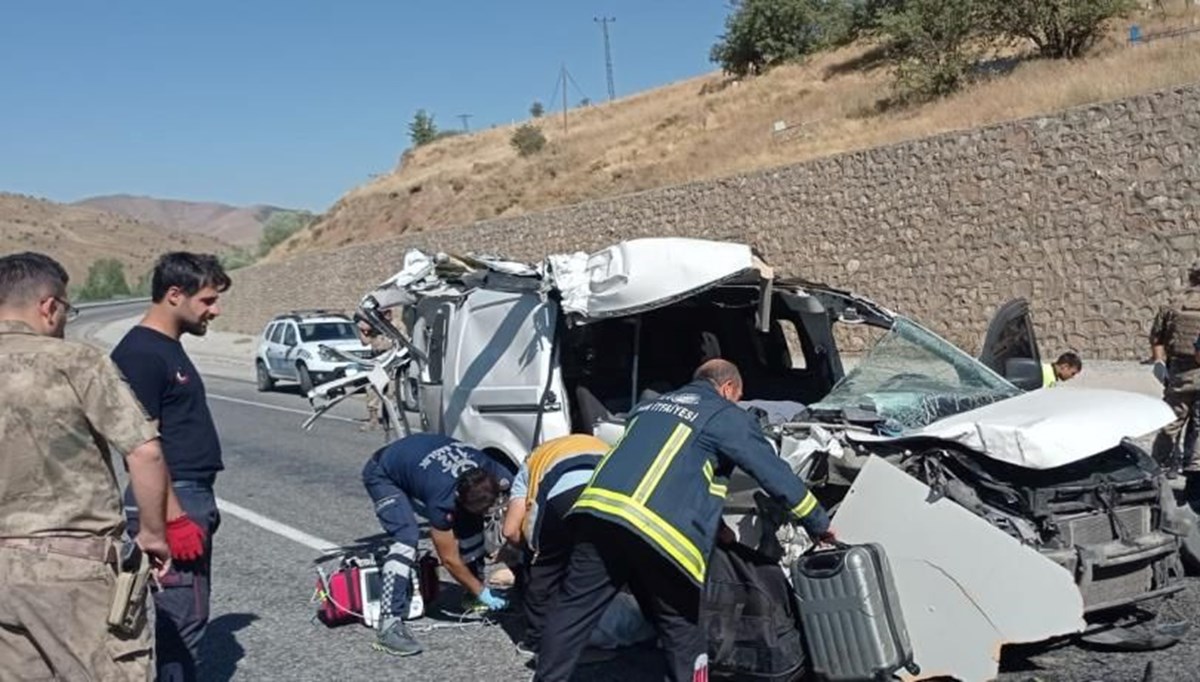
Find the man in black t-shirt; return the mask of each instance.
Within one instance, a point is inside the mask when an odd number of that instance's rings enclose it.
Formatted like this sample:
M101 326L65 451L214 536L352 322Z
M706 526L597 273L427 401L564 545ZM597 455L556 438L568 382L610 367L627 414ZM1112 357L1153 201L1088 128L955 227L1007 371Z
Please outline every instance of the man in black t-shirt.
M160 580L163 589L156 592L156 660L159 680L184 681L198 680L199 650L209 617L212 535L220 524L213 487L217 473L223 469L219 439L206 399L203 381L179 340L183 334L205 335L208 323L220 313L218 301L231 282L215 256L176 252L161 256L152 275L152 305L140 323L130 330L111 354L149 415L158 422L163 451L172 481L167 508L167 538L173 559L171 571ZM128 490L125 505L131 535L138 530L138 510Z

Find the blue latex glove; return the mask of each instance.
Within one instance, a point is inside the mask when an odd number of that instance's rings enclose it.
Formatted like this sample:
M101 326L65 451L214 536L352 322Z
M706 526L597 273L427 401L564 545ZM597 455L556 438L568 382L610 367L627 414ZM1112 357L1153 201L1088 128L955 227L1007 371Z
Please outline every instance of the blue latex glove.
M478 601L492 611L498 611L507 608L508 604L507 599L493 594L489 588L485 588L478 596Z

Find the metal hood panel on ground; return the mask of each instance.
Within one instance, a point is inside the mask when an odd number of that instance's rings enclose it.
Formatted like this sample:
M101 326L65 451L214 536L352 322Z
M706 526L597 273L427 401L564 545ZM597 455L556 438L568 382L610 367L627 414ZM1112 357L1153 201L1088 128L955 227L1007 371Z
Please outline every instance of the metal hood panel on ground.
M921 673L917 678L900 671L904 679L924 679L946 676L968 682L980 682L996 678L1002 644L1036 642L1084 630L1082 595L1069 572L946 497L930 503L929 488L879 457L869 458L833 519L833 528L840 540L852 543L881 543L888 555L903 614Z

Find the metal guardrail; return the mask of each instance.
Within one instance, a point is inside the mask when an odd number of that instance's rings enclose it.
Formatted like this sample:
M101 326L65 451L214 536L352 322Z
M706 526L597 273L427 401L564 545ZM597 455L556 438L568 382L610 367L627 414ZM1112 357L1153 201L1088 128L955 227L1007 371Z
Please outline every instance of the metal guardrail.
M119 306L138 303L150 303L151 297L139 297L137 298L116 299L114 300L80 303L71 305L80 310L85 310Z

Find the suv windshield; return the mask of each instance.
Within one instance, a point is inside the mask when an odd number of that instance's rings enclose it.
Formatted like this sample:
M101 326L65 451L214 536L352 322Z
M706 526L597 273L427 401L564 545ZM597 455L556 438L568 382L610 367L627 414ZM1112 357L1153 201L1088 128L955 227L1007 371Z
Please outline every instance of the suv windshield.
M356 331L350 322L321 322L319 323L301 323L299 326L302 342L314 342L340 340L348 340L357 338Z
M905 318L898 317L889 331L857 366L842 379L820 403L810 406L814 412L836 411L857 408L873 411L881 417L894 420L906 428L918 428L950 415L966 411L1019 394L1020 390L952 344Z

